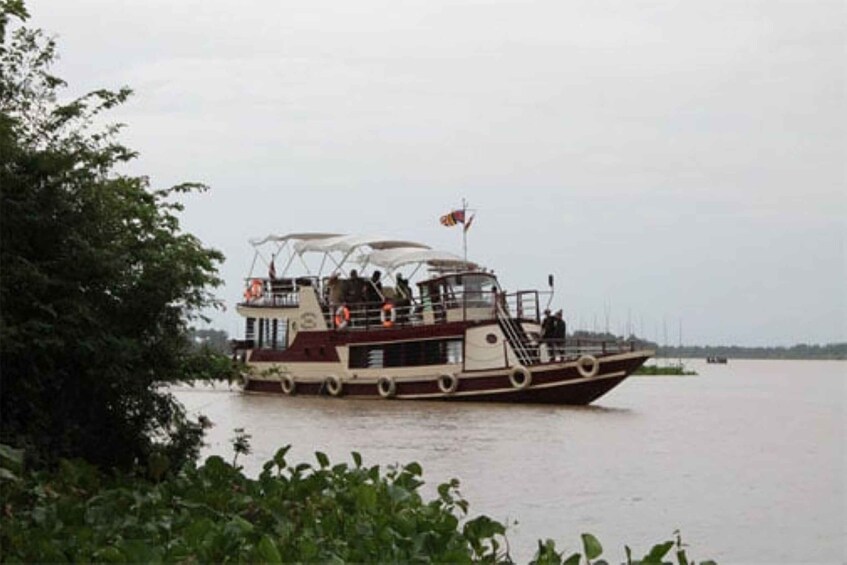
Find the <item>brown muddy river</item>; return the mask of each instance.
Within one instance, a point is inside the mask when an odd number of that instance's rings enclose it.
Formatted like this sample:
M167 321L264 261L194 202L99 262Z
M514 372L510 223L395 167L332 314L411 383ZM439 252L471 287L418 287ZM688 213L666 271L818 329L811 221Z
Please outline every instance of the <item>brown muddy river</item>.
M847 362L805 361L729 361L729 365L710 365L694 359L685 364L700 373L692 377L632 377L590 407L563 407L395 401L364 401L249 395L225 388L178 388L175 393L191 412L206 414L216 425L209 431L204 455L219 454L230 460L233 428L243 427L252 437L252 454L240 460L247 472L255 475L280 446L292 444L289 462L314 461L314 450L326 452L333 462L350 461L350 451L360 451L367 465L419 462L424 467L425 495L429 499L438 483L458 477L472 513L514 523L508 534L512 556L523 564L531 558L538 538L551 538L570 549L578 548L580 532L594 532L604 545L604 557L611 562L624 561L624 543L640 555L679 528L695 559L713 558L722 563L847 563Z

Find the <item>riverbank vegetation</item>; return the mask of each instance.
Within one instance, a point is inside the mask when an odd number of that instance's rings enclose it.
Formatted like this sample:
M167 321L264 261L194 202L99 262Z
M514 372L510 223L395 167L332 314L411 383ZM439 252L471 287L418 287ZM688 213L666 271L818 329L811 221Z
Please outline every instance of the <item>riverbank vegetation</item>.
M800 344L788 347L754 347L732 346L668 346L659 348L657 354L664 357L677 358L698 358L705 359L713 357L732 359L762 359L785 360L847 360L847 343L834 343L822 345Z
M647 365L643 365L637 369L635 373L637 375L650 376L690 376L697 375L697 372L686 368L681 362L676 364L662 365L653 364Z
M186 194L206 189L197 182L153 190L147 178L119 173L136 154L116 141L119 125L92 131L104 112L128 99L130 89L98 90L70 102L59 103L63 81L50 72L57 50L52 38L22 25L28 16L22 0L0 0L0 315L0 507L3 513L0 546L1 562L248 562L382 561L510 562L505 526L484 516L470 517L456 480L438 487L436 499L425 502L419 493L422 471L417 463L392 468L368 467L353 453L352 462L332 465L324 454L316 453L316 464L289 464L283 447L256 478L245 477L236 458L250 449L245 435L236 436L232 463L216 456L197 462L205 421L191 419L166 387L174 383L237 375L237 369L213 344L193 339L189 325L203 320L199 313L218 304L211 291L221 283L216 270L224 257L181 229L178 217ZM600 542L584 533L582 553L560 553L553 542L538 543L537 563L602 562ZM675 546L678 563L688 563L679 540L657 545L642 562L659 563Z
M0 535L0 559L4 562L244 562L267 563L298 562L386 562L513 563L504 525L485 516L471 517L456 480L438 486L435 498L426 502L418 490L423 484L421 467L416 463L393 467L366 466L356 452L349 463L332 464L324 453L315 453L316 463L289 464L286 459L288 447L280 449L255 480L244 475L237 463L237 454L249 451L249 443L243 434L235 439L236 456L231 463L213 455L200 466L188 465L173 473L151 460L144 474L104 473L86 462L62 460L54 470L24 471L22 453L0 445L0 486L5 523ZM581 551L560 551L552 540L539 543L532 563L557 564L605 563L601 544L592 534L581 535ZM629 564L692 563L679 537L655 545L639 560L627 546L621 552Z

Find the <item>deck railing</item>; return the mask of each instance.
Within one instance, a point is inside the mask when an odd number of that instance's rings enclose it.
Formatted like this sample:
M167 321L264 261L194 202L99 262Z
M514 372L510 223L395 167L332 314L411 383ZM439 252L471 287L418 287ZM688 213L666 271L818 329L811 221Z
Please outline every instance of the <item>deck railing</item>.
M517 330L521 322L541 323L539 296L546 293L533 290L509 293L476 290L454 293L449 296L427 297L410 301L391 299L385 301L344 304L350 312L349 322L343 315L338 320L346 331L361 331L409 327L423 325L431 314L434 325L452 321L496 321L507 326L506 332L513 349L520 349L519 357L523 363L536 364L561 359L571 359L583 354L601 354L635 351L634 343L580 337L561 340L541 340L538 334L531 332L525 335ZM300 306L299 290L304 287L312 287L316 293L328 328L338 328L336 321L339 305L330 305L319 280L313 276L294 279L248 279L248 291L254 290L241 304L256 307L283 308L295 308ZM396 297L392 288L385 293Z

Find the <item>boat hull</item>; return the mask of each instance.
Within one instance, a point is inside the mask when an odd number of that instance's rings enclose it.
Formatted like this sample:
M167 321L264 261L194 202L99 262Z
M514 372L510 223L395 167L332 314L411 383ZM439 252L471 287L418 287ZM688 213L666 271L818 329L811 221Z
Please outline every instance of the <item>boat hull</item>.
M586 405L601 397L619 384L653 355L649 350L597 356L596 368L588 371L575 360L539 364L523 369L517 367L488 371L422 375L418 377L393 378L386 375L380 378L350 378L339 381L341 386L336 388L326 381L311 379L298 379L295 374L287 377L294 386L285 387L281 377L249 378L243 388L247 392L310 396L323 395L333 397L384 400L440 400L456 402L490 402Z

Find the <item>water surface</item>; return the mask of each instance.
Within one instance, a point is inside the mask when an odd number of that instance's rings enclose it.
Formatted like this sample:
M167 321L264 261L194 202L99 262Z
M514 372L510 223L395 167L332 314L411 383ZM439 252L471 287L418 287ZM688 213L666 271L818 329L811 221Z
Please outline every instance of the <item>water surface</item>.
M694 360L686 364L701 373L694 377L633 377L589 407L564 407L335 399L248 395L225 389L179 389L176 394L190 410L206 414L216 425L208 434L205 455L215 453L230 458L233 429L242 426L252 437L253 454L240 460L248 473L256 474L281 445L293 444L289 461L312 461L316 450L325 451L334 462L350 461L350 451L360 452L368 464L421 462L427 484L423 494L431 497L437 484L456 476L473 515L485 514L502 521L516 522L509 535L513 557L524 563L532 556L538 538L552 538L570 548L577 547L581 532L593 532L603 542L609 562L623 561L625 543L641 554L679 528L695 559L713 558L725 563L847 563L847 416L847 361L730 361L728 365L710 365Z

